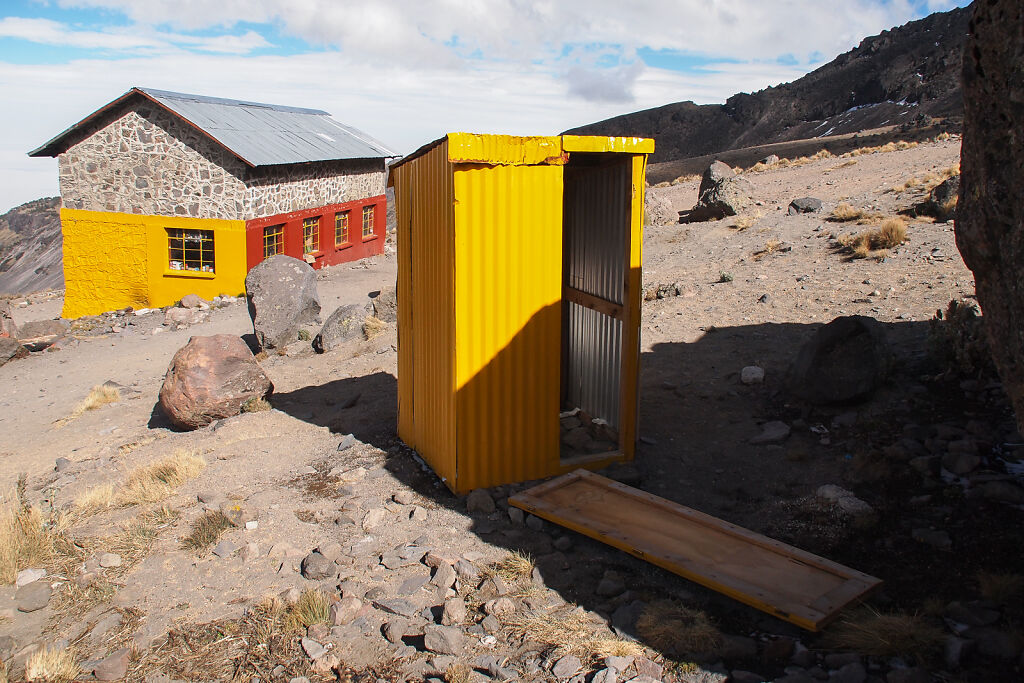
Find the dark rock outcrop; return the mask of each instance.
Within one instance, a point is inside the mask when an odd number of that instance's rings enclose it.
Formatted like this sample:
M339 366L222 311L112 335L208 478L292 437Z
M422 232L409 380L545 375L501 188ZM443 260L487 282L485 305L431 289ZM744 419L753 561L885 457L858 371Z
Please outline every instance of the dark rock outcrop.
M191 338L187 344L176 352L169 367L159 394L159 407L175 426L185 429L199 428L216 420L239 414L242 404L253 398L262 398L272 393L273 385L257 362L248 346L238 337L230 334Z
M698 193L698 202L684 218L685 222L716 220L729 216L737 215L752 204L753 185L746 179L736 175L731 167L720 161L715 161L704 171Z
M316 283L315 271L305 262L286 255L275 255L263 261L250 270L245 280L247 300L256 338L261 348L282 348L297 340L299 330L305 325L319 322L320 305Z
M1024 80L1024 5L1018 0L993 0L974 4L963 59L965 114L961 161L961 176L956 225L956 242L965 262L975 275L977 296L983 312L991 351L1004 388L1014 407L1018 423L1024 430L1024 271L1020 265L1024 256Z
M803 197L791 201L788 208L788 215L794 215L804 213L812 213L820 211L822 207L822 200L812 197Z
M789 372L788 383L791 392L811 404L828 404L853 402L867 397L885 380L890 364L890 353L882 326L875 319L863 316L838 317L817 330L809 341L802 346Z

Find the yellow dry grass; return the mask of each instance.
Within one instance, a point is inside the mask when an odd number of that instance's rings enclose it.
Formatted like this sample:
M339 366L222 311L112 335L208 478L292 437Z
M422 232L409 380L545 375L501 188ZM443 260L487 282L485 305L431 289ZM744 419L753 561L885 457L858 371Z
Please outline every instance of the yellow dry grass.
M533 560L528 554L517 551L513 551L491 565L487 570L490 574L497 575L511 585L521 581L531 580L535 564Z
M890 142L883 145L863 147L855 149L840 155L840 158L850 158L870 154L882 153L900 151L914 148L918 146L918 142L910 142L901 140L896 142Z
M35 651L28 659L26 663L25 674L26 680L32 683L69 683L77 677L81 670L73 652L68 648L60 649L46 645Z
M308 627L314 624L329 623L330 619L330 601L324 593L317 588L305 590L293 606L289 607L284 618L285 627L291 630Z
M182 540L182 547L197 553L201 553L217 543L222 533L232 526L230 521L221 511L207 511L193 522L190 533Z
M740 231L745 230L753 226L761 218L762 214L759 212L753 215L745 215L737 216L732 222L729 227Z
M444 679L446 683L469 683L473 670L469 665L464 662L454 662L449 665L444 673Z
M272 407L270 403L264 398L260 397L251 397L241 404L240 408L240 412L244 413L269 411Z
M18 571L30 567L39 567L64 573L82 557L82 551L67 535L69 517L58 512L47 516L38 508L30 506L25 497L25 476L19 478L17 494L6 498L0 509L0 583L9 584L15 581Z
M851 257L856 259L871 258L881 259L889 255L889 250L904 243L907 238L907 226L903 218L891 217L882 221L878 228L853 234L841 235L835 238L840 247L844 248L850 253Z
M572 605L568 605L552 612L540 611L518 612L508 617L506 624L516 637L531 640L555 649L557 653L576 655L586 662L610 656L643 656L644 648L637 643L619 638L607 631L601 631L602 625L591 620L583 610Z
M371 340L385 332L388 326L387 323L374 316L368 316L363 323L363 328L364 334L367 340Z
M685 174L678 177L671 181L670 185L674 186L679 184L686 183L698 182L702 179L700 174Z
M80 417L85 413L89 411L95 410L103 406L120 401L120 392L118 388L104 385L98 385L93 387L85 399L75 407L69 415L59 420L55 423L56 427L60 428L64 426L68 423Z
M668 600L661 600L648 605L637 621L637 633L648 643L663 654L674 659L713 655L722 642L721 634L704 613Z
M122 507L162 501L172 495L180 485L197 476L206 468L206 461L191 451L179 450L166 458L132 471L121 485L104 484L87 491L76 500L76 508L85 513L92 512L111 507Z
M834 158L834 154L823 148L813 155L800 157L792 159L786 158L781 158L773 164L766 164L762 162L758 162L745 171L757 173L782 168L798 167L805 165L824 159ZM743 169L737 168L737 172L743 172Z
M832 627L825 634L823 644L826 648L854 651L865 655L877 657L912 656L926 661L941 652L946 636L943 629L925 617L897 612L884 614L869 608L852 614Z
M856 159L848 159L842 163L835 166L828 170L831 171L849 167L857 164L858 163Z
M868 213L864 210L853 206L846 202L840 202L832 211L829 218L835 222L848 222L858 220L864 217Z

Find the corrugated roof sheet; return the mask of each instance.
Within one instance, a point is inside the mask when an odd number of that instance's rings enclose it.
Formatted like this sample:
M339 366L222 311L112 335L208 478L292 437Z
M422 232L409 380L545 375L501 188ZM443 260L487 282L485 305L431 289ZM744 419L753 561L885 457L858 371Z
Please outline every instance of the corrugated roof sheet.
M354 128L340 123L324 111L186 94L143 88L134 88L123 96L84 119L36 150L29 152L30 156L56 156L74 143L67 141L95 118L134 94L139 94L169 110L200 130L251 166L261 166L347 159L394 157L398 155L381 142Z

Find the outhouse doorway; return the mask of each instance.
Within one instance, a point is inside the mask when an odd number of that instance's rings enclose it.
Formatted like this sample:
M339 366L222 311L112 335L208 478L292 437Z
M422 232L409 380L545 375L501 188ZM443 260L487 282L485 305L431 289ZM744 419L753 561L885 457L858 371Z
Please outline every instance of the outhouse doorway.
M639 287L639 277L631 278L631 255L639 262L639 254L630 254L633 247L632 213L634 204L633 165L631 157L613 153L572 153L564 171L563 220L563 269L560 428L562 466L583 464L591 460L601 460L624 452L623 435L636 430L623 430L623 419L636 420L636 392L623 390L633 385L625 373L638 362L638 326L627 325L627 320L640 312L631 310L640 299L629 287ZM624 329L634 329L635 339L624 338Z

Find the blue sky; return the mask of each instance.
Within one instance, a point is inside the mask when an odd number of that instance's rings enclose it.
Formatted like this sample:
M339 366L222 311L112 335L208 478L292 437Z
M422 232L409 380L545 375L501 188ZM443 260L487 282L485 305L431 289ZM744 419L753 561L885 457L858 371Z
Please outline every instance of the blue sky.
M930 13L968 4L963 0L647 0L433 0L383 0L355 2L347 0L5 0L0 7L0 85L10 106L0 109L0 212L22 202L58 192L55 162L28 158L24 154L134 85L324 109L405 153L449 130L545 134L614 115L676 101L720 102L730 95L793 80L858 44L862 38Z

